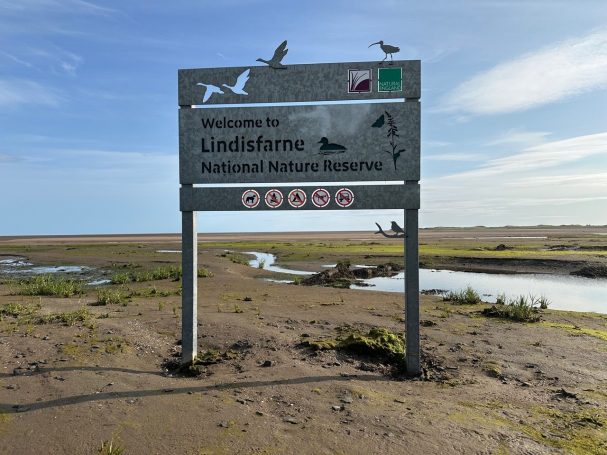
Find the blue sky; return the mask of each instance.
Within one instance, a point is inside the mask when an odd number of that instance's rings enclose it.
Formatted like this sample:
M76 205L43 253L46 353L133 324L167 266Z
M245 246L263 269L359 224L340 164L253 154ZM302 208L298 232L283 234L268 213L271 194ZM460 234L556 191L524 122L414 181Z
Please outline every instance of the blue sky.
M279 2L267 0L173 1L0 0L0 235L179 232L178 177L177 68L254 65L256 57L267 57L284 38L290 42L285 64L375 60L383 56L373 42L381 40L400 47L397 59L422 59L422 226L577 224L607 224L607 2L597 1L396 1L350 2L336 1ZM373 229L373 222L402 218L400 211L352 212L207 213L199 215L200 232Z

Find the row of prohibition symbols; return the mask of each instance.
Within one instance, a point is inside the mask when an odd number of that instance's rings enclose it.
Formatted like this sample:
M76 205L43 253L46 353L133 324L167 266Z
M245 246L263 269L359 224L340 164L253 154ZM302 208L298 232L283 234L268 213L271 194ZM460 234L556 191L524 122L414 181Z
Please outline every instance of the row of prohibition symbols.
M294 208L301 208L306 204L308 199L304 190L298 188L290 191L287 196L287 200L290 206ZM265 194L264 198L265 203L269 208L274 209L280 207L284 201L284 195L279 189L270 189ZM319 208L323 208L330 204L331 196L327 189L319 188L312 192L311 200L314 205ZM344 208L351 206L354 201L354 194L349 188L341 188L335 194L334 198L337 205ZM253 189L248 189L242 195L242 202L244 206L251 209L257 207L261 200L259 193Z

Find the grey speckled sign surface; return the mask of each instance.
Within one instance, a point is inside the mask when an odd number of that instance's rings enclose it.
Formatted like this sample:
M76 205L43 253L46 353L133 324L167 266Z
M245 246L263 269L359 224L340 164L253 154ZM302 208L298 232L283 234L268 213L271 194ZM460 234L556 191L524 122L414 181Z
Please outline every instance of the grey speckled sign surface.
M254 66L195 69L183 69L178 71L178 101L180 106L223 104L297 102L344 100L360 100L398 98L420 98L420 60L395 61L391 64L375 62L360 62L287 65L287 69L274 69L267 66ZM400 69L401 84L386 84L379 80L394 81L394 73ZM243 91L248 94L237 93L228 87L238 86L239 76ZM364 83L365 73L369 71L369 87ZM362 77L359 83L352 79ZM206 100L207 90L211 90Z
M324 181L386 181L419 180L420 170L419 155L420 106L418 102L372 104L206 109L181 109L179 113L180 151L180 180L182 184L213 183L262 183Z
M409 184L405 185L327 186L253 187L249 188L223 187L182 187L180 193L180 211L232 211L265 210L343 210L372 209L396 209L400 208L415 209L419 208L419 184Z

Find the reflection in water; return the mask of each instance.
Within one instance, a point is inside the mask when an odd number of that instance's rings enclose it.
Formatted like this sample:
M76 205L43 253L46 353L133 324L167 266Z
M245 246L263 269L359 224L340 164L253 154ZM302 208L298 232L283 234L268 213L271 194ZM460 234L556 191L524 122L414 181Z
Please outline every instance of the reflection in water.
M282 273L288 273L294 275L312 275L317 272L300 271L289 269L274 265L276 258L274 255L268 253L250 252L245 253L253 255L257 258L248 262L251 267L258 268L260 263L263 263L263 269L266 270Z
M420 290L439 289L450 291L456 291L464 288L469 285L482 295L484 301L495 302L497 295L503 293L510 297L525 295L545 296L551 303L550 308L555 309L578 311L590 311L602 313L607 313L607 279L593 279L564 275L532 274L523 274L515 275L460 272L444 270L420 269ZM364 281L373 287L352 286L352 288L370 291L404 292L404 272L390 278L372 278ZM250 262L250 266L257 267L260 259L265 261L264 269L278 272L302 275L309 275L314 272L296 271L272 265L275 261L275 256L267 253L250 252L258 258Z

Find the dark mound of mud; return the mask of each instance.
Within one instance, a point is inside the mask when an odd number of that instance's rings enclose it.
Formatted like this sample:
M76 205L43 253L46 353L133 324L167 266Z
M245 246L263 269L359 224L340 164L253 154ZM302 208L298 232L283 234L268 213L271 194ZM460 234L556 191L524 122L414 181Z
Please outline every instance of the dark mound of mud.
M576 271L571 272L571 275L579 276L589 278L607 278L607 266L600 264L596 264L592 265L588 265Z
M361 280L379 277L391 277L395 275L400 271L403 270L403 266L391 262L374 267L364 268L356 268L352 269L349 261L344 261L338 263L334 268L320 272L302 280L299 284L310 286L320 286L344 288L348 288L353 284L361 286L365 285Z

